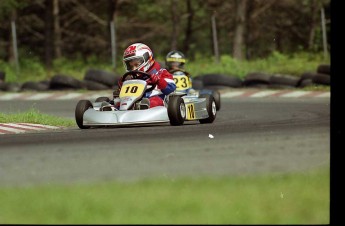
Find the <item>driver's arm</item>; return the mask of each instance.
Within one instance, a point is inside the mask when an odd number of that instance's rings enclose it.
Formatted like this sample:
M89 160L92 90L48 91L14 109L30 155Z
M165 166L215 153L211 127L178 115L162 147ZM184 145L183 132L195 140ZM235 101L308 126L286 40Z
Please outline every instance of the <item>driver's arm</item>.
M161 73L160 74L160 78L157 83L157 88L161 90L163 94L167 95L176 90L176 85L173 79L172 73L171 75L166 69L162 69Z

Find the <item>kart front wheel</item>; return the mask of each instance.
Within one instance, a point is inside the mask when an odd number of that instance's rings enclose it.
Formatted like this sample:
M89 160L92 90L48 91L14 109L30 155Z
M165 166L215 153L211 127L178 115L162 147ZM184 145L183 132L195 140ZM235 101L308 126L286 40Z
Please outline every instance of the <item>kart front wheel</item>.
M207 94L200 95L200 98L206 98L206 107L208 114L208 118L198 120L202 124L207 123L211 123L215 120L216 116L216 111L217 113L216 107L217 109L215 100L213 96L208 94Z
M80 129L87 129L91 127L89 126L84 126L83 123L83 116L85 111L93 107L91 102L88 100L80 100L77 105L75 111L75 119L77 124Z
M169 97L168 108L168 115L170 122L171 125L176 126L182 125L184 123L186 116L186 109L184 101L181 96L171 96Z

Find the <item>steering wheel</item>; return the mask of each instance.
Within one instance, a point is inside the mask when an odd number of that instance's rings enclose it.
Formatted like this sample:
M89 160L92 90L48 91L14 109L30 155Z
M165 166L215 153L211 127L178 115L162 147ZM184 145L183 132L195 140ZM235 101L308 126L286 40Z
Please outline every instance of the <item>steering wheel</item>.
M126 79L128 76L132 76L132 79L138 79L146 81L146 80L151 78L151 75L147 73L140 71L130 71L126 72L122 77L121 82L122 84ZM151 87L147 89L146 88L146 92L149 92L155 89L156 88L156 84L151 84ZM138 76L139 75L141 76Z

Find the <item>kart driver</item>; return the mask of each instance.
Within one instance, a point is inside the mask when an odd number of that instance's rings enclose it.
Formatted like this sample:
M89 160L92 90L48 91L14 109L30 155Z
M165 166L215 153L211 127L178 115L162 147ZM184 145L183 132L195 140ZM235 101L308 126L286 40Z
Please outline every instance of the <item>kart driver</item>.
M176 50L172 50L174 51L171 51L166 55L165 62L166 67L168 71L172 74L177 76L180 75L186 75L188 78L187 84L185 84L185 87L189 87L188 86L192 87L192 79L190 75L186 70L185 72L184 66L186 61L185 56L182 52ZM184 92L189 93L194 93L195 91L194 89L190 88L186 89L185 88Z
M142 102L147 101L150 108L160 106L164 106L164 101L165 96L175 91L176 87L173 77L166 69L162 68L158 62L154 60L153 53L150 48L146 45L142 43L135 43L126 48L123 55L123 63L126 71L135 71L135 70L147 73L152 76L147 80L146 80L148 84L152 85L156 85L156 88L150 92L146 92L143 98ZM117 108L119 105L119 98L118 98L122 84L122 78L120 78L118 84L119 89L113 92L114 100L114 104Z
M181 52L176 50L172 50L174 51L170 51L166 56L165 61L166 66L168 71L171 72L178 70L185 72L184 71L184 65L186 61L184 54Z

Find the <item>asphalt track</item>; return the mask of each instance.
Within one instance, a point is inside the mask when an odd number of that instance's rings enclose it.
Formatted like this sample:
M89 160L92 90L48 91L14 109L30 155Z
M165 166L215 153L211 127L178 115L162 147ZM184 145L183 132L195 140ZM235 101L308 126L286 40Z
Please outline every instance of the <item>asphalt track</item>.
M77 127L66 129L20 134L6 134L0 136L0 186L16 186L63 183L92 183L104 181L134 181L146 178L167 178L172 179L190 176L194 178L201 176L215 177L233 175L263 174L269 172L277 173L302 171L330 165L330 98L241 98L237 99L225 98L213 124L200 124L196 122L189 122L182 126L174 127L167 124L151 126L134 126L127 128L108 128L81 130ZM17 101L0 101L2 111L14 112L26 110L33 105L42 112L73 119L77 100L51 101L47 100L35 101Z

